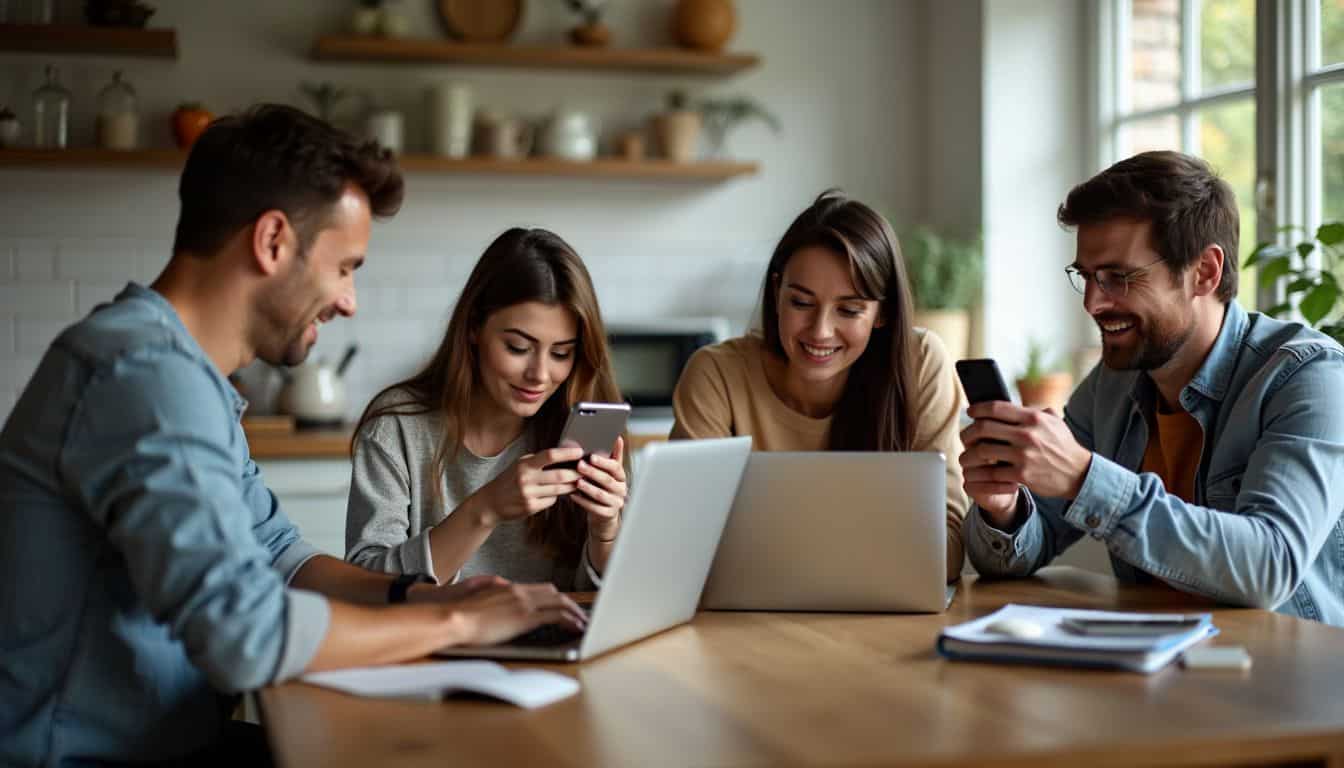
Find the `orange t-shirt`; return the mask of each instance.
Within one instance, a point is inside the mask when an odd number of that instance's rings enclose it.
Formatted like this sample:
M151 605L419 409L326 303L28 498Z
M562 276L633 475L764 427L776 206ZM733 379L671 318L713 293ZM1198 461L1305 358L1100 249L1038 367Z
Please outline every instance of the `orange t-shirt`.
M1167 492L1177 496L1188 503L1194 503L1194 485L1202 448L1202 429L1197 421L1183 409L1172 413L1156 412L1141 469L1141 471L1156 473L1162 479Z
M1202 449L1202 427L1187 411L1178 410L1172 413L1155 412L1155 420L1150 426L1150 433L1141 471L1155 473L1161 478L1167 491L1189 503L1194 504L1194 486ZM1155 583L1173 586L1158 577L1152 577Z

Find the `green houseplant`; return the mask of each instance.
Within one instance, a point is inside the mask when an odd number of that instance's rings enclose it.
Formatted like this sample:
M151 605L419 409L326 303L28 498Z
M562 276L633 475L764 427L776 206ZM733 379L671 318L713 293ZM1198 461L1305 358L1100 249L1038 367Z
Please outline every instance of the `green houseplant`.
M1313 234L1298 226L1281 227L1279 232L1296 231L1308 235L1292 247L1266 242L1260 243L1244 261L1243 268L1258 267L1260 286L1271 285L1281 279L1287 279L1285 301L1263 310L1270 316L1281 317L1296 309L1307 324L1344 343L1344 320L1339 309L1344 302L1344 292L1337 277L1344 241L1344 222L1323 223ZM1310 266L1308 259L1314 253L1319 254L1319 266Z
M927 328L939 336L954 359L966 358L969 344L969 311L979 296L983 270L983 252L980 237L962 238L939 233L928 227L920 226L911 229L900 239L916 309L914 321L915 325Z
M1049 362L1045 343L1034 337L1028 340L1027 360L1025 370L1015 383L1023 406L1055 408L1060 414L1072 390L1073 378L1057 360Z

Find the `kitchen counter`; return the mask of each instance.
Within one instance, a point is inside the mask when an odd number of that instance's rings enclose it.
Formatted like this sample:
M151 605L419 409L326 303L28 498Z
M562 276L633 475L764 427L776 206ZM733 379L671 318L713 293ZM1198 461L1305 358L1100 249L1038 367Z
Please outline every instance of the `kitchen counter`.
M330 429L300 430L284 433L262 434L248 433L248 440L251 456L254 460L276 459L349 458L351 435L350 427Z
M330 458L349 459L351 432L349 428L315 430L297 430L285 433L270 433L264 434L248 433L248 440L251 456L254 460L277 459L313 459ZM631 448L636 451L651 441L666 439L667 431L655 429L639 429L631 422Z

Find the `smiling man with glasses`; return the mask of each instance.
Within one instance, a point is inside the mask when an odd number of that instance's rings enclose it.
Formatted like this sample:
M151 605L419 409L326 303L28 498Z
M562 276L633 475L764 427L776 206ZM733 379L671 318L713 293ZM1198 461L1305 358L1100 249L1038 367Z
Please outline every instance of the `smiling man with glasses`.
M1002 402L971 405L973 424L962 432L965 489L976 504L963 527L967 555L986 576L1026 576L1045 565L1085 534L1105 542L1117 577L1130 583L1157 580L1182 591L1344 626L1344 348L1310 328L1245 311L1234 301L1237 290L1238 213L1232 190L1200 159L1173 152L1149 152L1124 160L1071 190L1057 215L1062 225L1077 228L1076 260L1064 270L1102 336L1103 360L1084 380L1061 415Z

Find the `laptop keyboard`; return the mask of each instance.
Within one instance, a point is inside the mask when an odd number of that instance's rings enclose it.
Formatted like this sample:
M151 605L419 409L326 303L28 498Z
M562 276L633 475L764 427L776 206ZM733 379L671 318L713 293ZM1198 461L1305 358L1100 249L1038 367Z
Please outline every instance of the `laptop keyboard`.
M564 645L569 644L581 637L583 633L558 624L543 625L510 640L507 644L535 647L543 647Z

